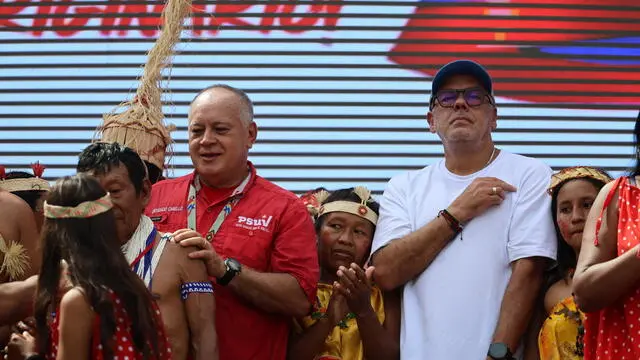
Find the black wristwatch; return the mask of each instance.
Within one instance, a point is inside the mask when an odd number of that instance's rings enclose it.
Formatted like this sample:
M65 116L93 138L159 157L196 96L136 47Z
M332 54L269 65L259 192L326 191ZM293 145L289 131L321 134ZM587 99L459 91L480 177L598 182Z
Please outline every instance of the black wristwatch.
M488 355L491 359L498 360L515 360L509 348L506 344L502 343L492 343L489 348Z
M226 265L226 270L223 276L219 278L217 278L217 282L219 285L226 286L234 277L240 273L242 269L242 265L236 260L232 258L228 258L224 261L225 267Z

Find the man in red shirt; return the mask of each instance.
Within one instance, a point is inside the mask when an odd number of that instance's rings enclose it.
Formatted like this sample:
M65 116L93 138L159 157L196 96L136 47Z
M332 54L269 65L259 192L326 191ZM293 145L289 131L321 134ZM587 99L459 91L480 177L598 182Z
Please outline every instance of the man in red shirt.
M207 257L207 269L214 283L217 308L216 322L221 360L282 360L286 358L287 340L292 317L301 317L309 312L319 276L315 233L312 222L303 203L293 194L257 175L254 167L248 160L248 152L256 140L257 132L251 100L240 90L224 85L216 85L200 92L192 102L189 114L189 152L196 171L180 178L162 181L154 185L150 203L145 210L160 232L171 232L188 227L194 231L176 231L175 238L179 241L202 234L201 246L209 250L192 253L192 258Z

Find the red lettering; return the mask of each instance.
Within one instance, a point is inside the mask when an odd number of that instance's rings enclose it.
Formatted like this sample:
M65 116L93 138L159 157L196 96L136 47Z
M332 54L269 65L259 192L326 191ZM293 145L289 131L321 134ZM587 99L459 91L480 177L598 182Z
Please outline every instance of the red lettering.
M56 27L67 27L67 19L60 17L54 17L52 25ZM54 14L59 15L68 13L69 5L59 5L54 8ZM73 35L77 32L72 31L54 30L58 35L64 37Z
M72 5L78 2L71 0L17 0L12 2L8 0L0 0L0 4L11 4L20 6L0 6L0 27L23 28L28 28L12 17L25 11L30 5L36 8L31 27L32 36L40 36L51 26L59 37L69 37L79 33L98 13L108 15L100 18L100 34L106 36L111 36L117 28L118 36L126 36L132 26L139 25L141 34L146 37L153 37L157 35L159 27L162 23L161 15L163 4L148 5L130 4L122 0L108 0L104 6L90 6ZM206 29L207 34L217 34L222 26L237 26L267 34L275 26L280 26L285 31L291 33L303 33L320 24L324 29L336 27L339 15L343 5L328 4L322 0L315 0L312 4L298 7L298 1L284 4L266 2L261 8L263 14L258 23L252 23L250 18L241 16L257 7L253 5L223 4L207 5L199 4L192 7L193 12L192 21L194 36L202 36ZM57 5L41 5L39 4L56 1ZM295 16L302 13L307 16ZM304 29L293 29L300 26Z
M5 6L10 3L4 0L0 0L0 4L3 4L0 7L0 26L5 27L20 28L24 27L23 26L9 18L13 15L16 15L23 11L29 5L19 6ZM14 2L14 4L23 3L29 3L29 0L25 1L23 0L19 0Z
M238 17L230 17L229 15L231 14L244 12L254 5L243 5L217 4L215 7L214 14L210 26L213 28L208 32L211 34L217 34L221 26L225 24L229 24L237 26L251 26L254 25ZM225 14L219 17L216 14Z
M293 15L296 9L297 5L283 5L281 9L283 14L287 14L279 18L281 26L286 27L293 27L300 26L309 27L315 25L319 19L318 17L307 16L299 18L296 22L296 19ZM292 33L301 33L309 30L304 29L283 29L286 31ZM317 7L317 5L312 5L310 12L316 14L317 10L314 11L313 7Z
M126 14L149 14L146 16L125 16L121 17L118 26L121 27L129 27L134 19L142 27L153 27L150 29L141 29L141 34L147 37L152 37L156 35L158 31L157 29L162 23L160 15L163 9L163 5L154 5L151 15L147 11L147 5L126 5L121 9L121 13ZM127 29L119 29L119 35L126 36L129 30Z
M81 28L87 24L91 18L90 16L73 16L73 14L92 14L99 13L100 9L94 6L73 6L73 11L70 18L55 17L53 20L53 26L61 28L72 28L67 30L56 29L55 32L62 37L69 37L74 35L81 31ZM55 7L54 14L69 14L70 5L59 5ZM69 0L61 0L62 3L69 3Z
M287 33L303 33L311 30L307 28L316 26L320 20L323 22L324 27L336 27L339 17L334 15L339 14L343 6L344 5L331 5L314 3L316 4L311 4L305 14L313 14L314 16L295 17L296 14L300 13L299 6L291 4L280 5L278 11L282 15L278 18L279 24ZM303 27L303 29L290 29L293 27ZM326 16L322 17L323 14L335 16ZM273 20L268 24L269 25L273 24Z
M343 5L337 5L334 4L330 5L323 5L324 9L324 13L333 15L335 16L328 16L323 18L325 27L331 27L335 28L337 25L339 18L338 14L340 14L343 7Z
M106 16L101 19L101 28L100 33L105 36L109 36L112 32L116 21L116 17ZM103 12L105 15L110 14L119 14L120 12L121 5L114 2L110 2L105 8L104 6Z
M280 14L280 9L282 5L274 4L269 4L265 6L264 15L261 20L260 25L262 27L273 26L277 17L276 15ZM260 32L264 34L268 34L271 30L262 28Z
M42 35L44 31L37 28L44 28L49 26L50 20L48 16L53 11L53 6L37 6L37 17L35 17L32 26L34 28L33 35L38 37ZM47 0L42 0L45 1Z
M202 35L203 30L204 26L204 18L206 13L206 5L192 5L192 15L193 35L198 36Z

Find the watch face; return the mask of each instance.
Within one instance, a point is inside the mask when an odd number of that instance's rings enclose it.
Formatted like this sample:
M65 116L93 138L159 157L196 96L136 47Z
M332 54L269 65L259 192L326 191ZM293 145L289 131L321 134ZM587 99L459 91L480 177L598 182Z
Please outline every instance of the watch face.
M239 273L241 269L241 267L240 263L236 260L232 258L228 258L225 262L229 269L234 272Z
M496 359L502 359L507 357L508 353L508 348L506 344L500 343L494 343L490 345L489 352L489 356Z

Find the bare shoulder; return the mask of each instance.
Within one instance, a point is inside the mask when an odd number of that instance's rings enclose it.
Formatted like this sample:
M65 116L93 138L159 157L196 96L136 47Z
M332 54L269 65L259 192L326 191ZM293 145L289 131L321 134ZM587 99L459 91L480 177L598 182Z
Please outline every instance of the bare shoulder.
M544 297L544 306L547 314L559 303L570 296L571 296L571 286L568 282L563 279L561 279L549 287Z
M592 209L596 208L595 209L600 212L604 210L604 214L605 218L612 209L617 211L618 205L618 196L614 196L618 193L618 189L614 187L618 184L615 180L608 183L603 187L602 187L597 196ZM607 198L612 191L614 192L609 205L605 209L605 203Z
M602 187L600 191L601 194L608 194L613 188L616 184L616 180L614 180L609 182Z
M73 314L74 318L78 317L93 316L93 311L87 298L83 290L75 286L64 294L61 300L60 306L62 314L68 312Z
M184 281L208 279L206 267L204 261L189 258L189 254L199 249L195 247L185 247L171 241L167 241L164 251L170 258L174 268L181 269L182 274L181 274Z
M31 214L31 209L27 203L19 197L7 191L0 191L0 204L3 207L9 207L7 213L12 214L22 215L26 212Z
M169 254L173 258L176 263L179 263L188 260L190 260L188 256L191 252L198 250L196 247L191 246L187 247L179 245L172 241L166 239L166 242L163 254Z

